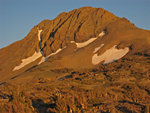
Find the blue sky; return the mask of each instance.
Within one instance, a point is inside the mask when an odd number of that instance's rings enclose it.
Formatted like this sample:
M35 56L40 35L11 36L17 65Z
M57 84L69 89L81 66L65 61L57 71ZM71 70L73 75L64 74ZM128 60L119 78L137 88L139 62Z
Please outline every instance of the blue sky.
M141 28L150 30L150 0L0 0L0 48L1 48L10 44L15 41L19 40L25 37L29 32L32 27L40 23L42 20L47 19L53 19L60 13L65 11L66 12L71 11L71 10L86 6L90 6L99 8L103 8L111 12L120 17L125 17L128 19L137 26Z

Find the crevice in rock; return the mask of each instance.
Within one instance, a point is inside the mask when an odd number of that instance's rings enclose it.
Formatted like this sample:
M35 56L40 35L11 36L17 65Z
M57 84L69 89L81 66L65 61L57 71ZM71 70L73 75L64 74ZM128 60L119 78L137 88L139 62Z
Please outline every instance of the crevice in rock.
M55 30L51 32L49 38L52 37L54 37L56 32L57 32L60 27L61 29L61 26L73 15L70 15L67 19L62 22Z
M76 10L73 14L68 26L66 31L65 36L65 38L67 34L71 24L76 12Z
M76 41L76 35L79 31L84 22L80 24L77 29L74 33L74 41Z

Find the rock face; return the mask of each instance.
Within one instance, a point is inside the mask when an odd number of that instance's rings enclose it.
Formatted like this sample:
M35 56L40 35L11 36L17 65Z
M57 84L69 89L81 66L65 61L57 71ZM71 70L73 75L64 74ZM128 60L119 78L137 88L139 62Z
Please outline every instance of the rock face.
M68 13L62 13L55 18L55 19L51 21L45 20L43 21L38 25L39 29L43 29L44 30L42 36L42 47L45 56L53 52L62 47L66 46L68 42L72 41L81 42L85 41L92 37L96 37L109 23L113 22L119 18L114 15L111 13L101 8L97 8L85 7L84 8L76 9Z

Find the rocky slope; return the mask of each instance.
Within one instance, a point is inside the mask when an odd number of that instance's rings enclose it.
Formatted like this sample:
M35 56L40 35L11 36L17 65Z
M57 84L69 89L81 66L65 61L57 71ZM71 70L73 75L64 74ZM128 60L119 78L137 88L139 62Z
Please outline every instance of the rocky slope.
M27 112L36 113L57 113L61 112L72 113L130 113L148 113L150 109L150 85L150 57L141 54L137 54L131 57L126 57L110 64L102 65L94 69L90 70L78 71L66 69L58 69L52 70L47 66L36 67L25 72L19 76L13 79L4 85L0 86L0 112L5 113L9 112L22 113L29 113Z
M150 89L148 84L150 84L150 31L138 28L128 20L125 18L120 18L101 8L84 7L82 8L76 9L69 12L62 13L52 20L44 20L40 23L32 28L28 35L23 39L12 44L7 47L0 49L0 99L1 103L0 112L39 112L43 113L48 112L58 112L62 111L71 112L137 112L148 112L149 110Z
M43 20L39 25L35 26L34 27L25 38L19 41L12 44L11 45L0 50L0 64L1 78L6 75L10 74L14 68L20 64L21 64L22 60L31 56L36 52L40 52L40 49L43 51L43 56L47 56L52 53L57 51L60 48L66 47L70 41L74 41L79 42L85 41L92 37L96 37L109 23L118 19L120 19L111 13L103 9L99 8L83 7L85 8L76 9L70 12L66 13L66 12L62 13L59 15L53 20ZM39 35L39 30L43 30L40 34L41 41L40 43L40 47L39 46L39 40L38 33ZM11 76L17 73L12 72L15 73L11 75Z

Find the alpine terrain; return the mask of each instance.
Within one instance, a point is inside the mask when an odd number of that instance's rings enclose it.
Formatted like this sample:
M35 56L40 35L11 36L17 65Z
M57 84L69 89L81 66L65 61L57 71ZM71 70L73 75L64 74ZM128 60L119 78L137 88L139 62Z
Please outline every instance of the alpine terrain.
M53 20L45 20L33 27L26 37L4 48L0 49L0 112L3 113L60 113L58 112L67 113L149 113L150 109L150 31L141 29L137 27L127 19L118 17L102 8L82 7L84 8L75 9L69 12L64 12L59 15Z

